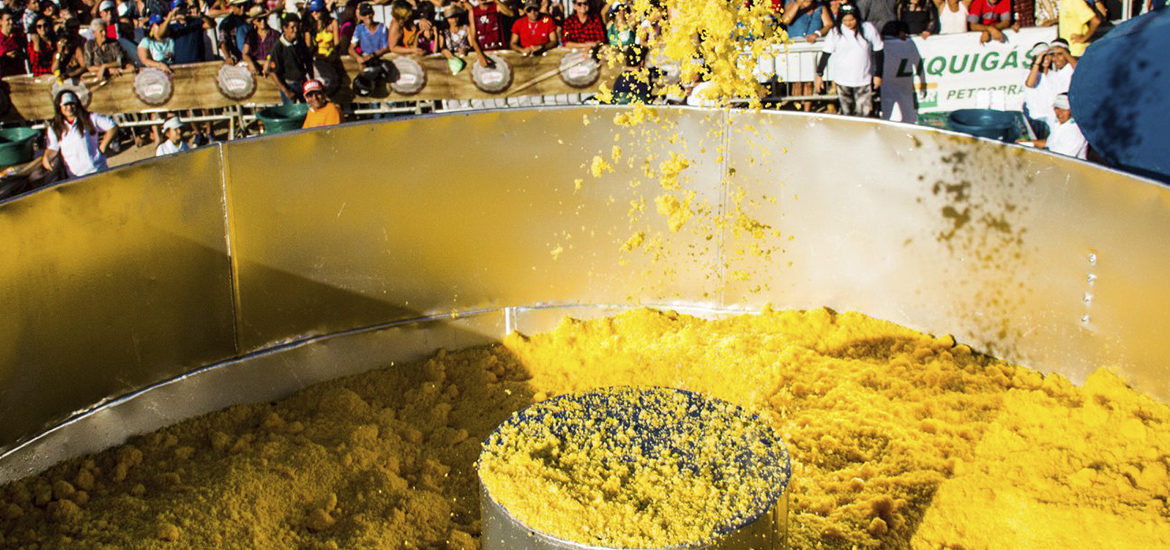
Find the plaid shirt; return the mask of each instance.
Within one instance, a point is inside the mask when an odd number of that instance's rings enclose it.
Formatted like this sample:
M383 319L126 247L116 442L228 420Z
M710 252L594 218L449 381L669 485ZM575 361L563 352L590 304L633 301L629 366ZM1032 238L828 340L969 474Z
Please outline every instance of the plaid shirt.
M594 42L604 43L606 39L604 27L599 17L591 14L583 24L575 14L571 14L564 20L563 29L563 42L568 43L573 42L577 43Z

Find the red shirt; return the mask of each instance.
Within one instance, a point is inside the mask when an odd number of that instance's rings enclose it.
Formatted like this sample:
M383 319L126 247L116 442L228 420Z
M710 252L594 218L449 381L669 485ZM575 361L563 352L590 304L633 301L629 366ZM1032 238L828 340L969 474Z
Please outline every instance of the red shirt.
M970 6L968 18L969 23L979 23L983 25L992 25L1004 21L1010 21L1011 17L1011 0L1000 0L993 5L986 0L974 0Z
M35 76L51 74L52 70L52 64L55 53L55 45L50 42L45 42L42 50L38 53L33 47L30 40L27 51L31 73Z
M550 41L550 34L554 33L556 29L556 25L552 18L547 16L543 16L536 21L532 21L526 16L514 22L511 30L512 35L518 37L521 47L526 48L532 46L542 46L546 44Z
M568 43L572 42L576 43L597 42L604 43L606 39L604 27L599 17L590 14L584 23L580 22L578 17L575 13L566 17L563 28L563 42Z
M481 2L472 8L472 15L474 21L476 40L483 51L490 51L504 49L509 46L505 43L496 4L492 2Z
M23 57L26 48L23 42L21 35L16 32L14 27L14 31L12 35L6 35L0 34L0 76L9 76L22 74L26 74ZM18 54L14 57L9 57L8 52L15 52Z

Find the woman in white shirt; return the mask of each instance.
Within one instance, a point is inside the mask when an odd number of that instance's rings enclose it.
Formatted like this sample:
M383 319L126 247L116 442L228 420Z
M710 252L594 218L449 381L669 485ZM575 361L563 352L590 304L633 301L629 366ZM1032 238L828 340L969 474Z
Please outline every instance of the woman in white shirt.
M955 34L968 32L968 6L972 0L934 0L939 14L939 34Z
M46 150L42 158L42 166L52 173L55 157L59 154L70 177L78 177L94 173L108 168L105 155L116 133L116 124L109 118L98 114L88 113L81 103L77 95L69 90L58 95L55 117L47 124Z
M814 86L819 93L823 86L822 76L827 66L831 71L830 77L836 83L841 114L868 117L872 116L874 91L881 86L881 69L884 59L884 44L877 30L871 22L861 22L856 7L847 3L839 9L839 22L827 34L821 57L816 68Z
M166 30L170 24L177 10L172 10L165 17L155 13L150 16L146 36L139 42L137 50L140 62L146 67L157 69L169 74L171 72L169 67L174 61L174 39L166 35Z

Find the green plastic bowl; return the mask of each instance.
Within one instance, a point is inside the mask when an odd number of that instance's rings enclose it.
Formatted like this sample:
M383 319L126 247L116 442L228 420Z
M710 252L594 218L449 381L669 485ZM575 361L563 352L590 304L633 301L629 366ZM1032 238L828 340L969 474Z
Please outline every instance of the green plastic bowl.
M1005 141L1012 141L1015 136L1015 113L986 109L961 109L951 112L947 119L951 128L957 131L976 136Z
M41 132L25 127L0 128L0 166L13 166L29 162L33 159L36 140Z
M257 118L263 123L265 135L299 129L303 126L309 107L304 103L296 103L264 108L257 113Z

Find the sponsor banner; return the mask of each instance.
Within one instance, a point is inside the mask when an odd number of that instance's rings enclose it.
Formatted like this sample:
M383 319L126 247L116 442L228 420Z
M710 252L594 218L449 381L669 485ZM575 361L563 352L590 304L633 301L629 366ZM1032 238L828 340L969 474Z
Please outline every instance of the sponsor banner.
M1033 59L1029 51L1037 42L1050 42L1057 37L1055 26L1005 31L1007 43L991 42L980 45L978 32L950 35L933 35L926 39L915 37L911 40L886 39L882 95L882 103L905 104L916 96L919 113L947 112L965 108L986 107L1009 110L1021 110L1024 99L1024 82Z

